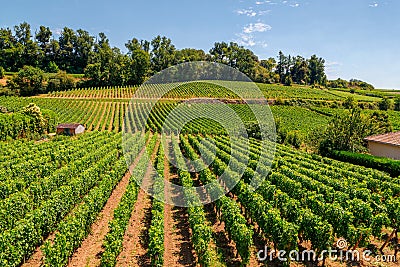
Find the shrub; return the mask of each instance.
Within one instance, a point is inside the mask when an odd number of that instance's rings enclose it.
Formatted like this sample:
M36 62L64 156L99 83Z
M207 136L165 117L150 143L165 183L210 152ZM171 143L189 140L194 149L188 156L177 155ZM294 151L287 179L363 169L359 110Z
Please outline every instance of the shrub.
M11 89L15 90L19 90L20 95L25 96L31 96L39 93L44 92L44 87L45 77L44 73L41 69L30 66L24 66L9 82L8 80L8 85Z
M382 99L379 103L379 109L382 110L386 111L392 108L392 102L389 98L385 97L386 98L382 98Z
M70 90L76 87L76 85L74 79L64 71L60 71L56 74L51 76L49 79L47 86L47 90L48 92L55 91L59 91Z
M398 177L400 174L400 161L391 159L364 154L348 152L346 151L334 151L331 156L341 161L345 161L354 164L363 166L380 170L388 173L394 177Z
M300 148L303 142L302 143L302 138L299 132L297 131L291 131L287 133L285 140L285 144L287 144L291 145L296 148Z

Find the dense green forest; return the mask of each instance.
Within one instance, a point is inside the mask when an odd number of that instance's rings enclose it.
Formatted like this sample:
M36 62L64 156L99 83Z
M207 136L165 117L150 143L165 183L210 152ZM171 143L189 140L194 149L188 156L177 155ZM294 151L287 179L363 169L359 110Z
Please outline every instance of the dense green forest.
M20 95L31 95L47 91L63 90L74 87L95 86L134 85L140 84L153 74L176 64L192 61L210 61L226 64L244 73L256 82L271 83L314 85L338 87L346 88L350 86L357 86L363 88L369 88L373 87L356 79L349 82L342 80L328 81L325 72L325 60L314 55L307 59L301 56L286 55L281 51L276 59L272 57L260 60L252 51L241 46L236 43L216 42L209 52L193 48L177 49L169 38L162 36L157 36L150 41L133 38L125 43L126 53L116 47L112 47L107 36L103 33L94 36L84 29L73 30L65 26L56 39L49 27L41 26L33 35L30 24L24 22L11 28L0 28L0 78L4 77L4 72L18 72L7 84L9 88L19 90ZM84 79L80 80L78 84L67 74L84 74ZM46 73L57 73L57 75L46 75Z

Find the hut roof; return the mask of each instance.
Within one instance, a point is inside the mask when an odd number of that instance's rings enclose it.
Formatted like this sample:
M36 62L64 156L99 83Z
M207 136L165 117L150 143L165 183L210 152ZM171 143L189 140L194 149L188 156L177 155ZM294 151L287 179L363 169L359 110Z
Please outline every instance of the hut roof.
M57 127L57 128L64 129L75 129L82 125L83 126L82 124L76 123L61 123L63 124L59 124Z

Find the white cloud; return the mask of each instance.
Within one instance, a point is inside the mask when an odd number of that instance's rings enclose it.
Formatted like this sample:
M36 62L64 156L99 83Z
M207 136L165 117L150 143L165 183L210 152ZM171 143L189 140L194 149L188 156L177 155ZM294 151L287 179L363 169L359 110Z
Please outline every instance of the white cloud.
M248 34L241 33L235 35L239 38L235 40L233 40L237 43L242 46L249 47L259 46L265 48L269 45L264 41L256 41L254 36L250 34Z
M295 4L290 4L291 7L298 7L301 5L298 3L293 3Z
M262 16L267 14L271 12L271 10L263 10L258 12L258 16Z
M255 3L256 5L271 4L277 4L269 0L265 0L267 1L256 1Z
M377 3L373 3L368 6L371 7L375 8L379 6L379 4Z
M256 23L251 23L244 27L243 29L243 33L249 34L255 32L264 32L272 29L273 28L269 25L264 23L258 22Z
M237 10L235 12L239 15L245 15L249 17L262 16L270 12L270 10L264 10L256 11L251 8L247 9L243 9Z
M251 9L240 9L242 10L237 10L236 13L240 15L245 15L249 17L255 17L257 14L258 13Z
M256 43L253 36L248 34L239 33L238 35L237 33L237 37L239 37L239 39L235 41L240 45L245 46L249 46L251 47L256 45Z

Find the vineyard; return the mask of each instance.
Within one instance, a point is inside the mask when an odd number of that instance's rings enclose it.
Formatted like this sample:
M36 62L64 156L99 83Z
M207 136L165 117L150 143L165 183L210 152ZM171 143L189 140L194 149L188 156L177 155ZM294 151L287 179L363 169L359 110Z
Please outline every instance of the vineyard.
M322 100L343 100L352 94L346 92L325 90L316 88L312 88L304 86L293 86L289 87L280 85L268 84L256 84L266 99L299 99ZM41 97L54 98L89 99L129 99L133 97L137 91L138 87L118 87L114 88L79 88L68 91L54 92L44 95ZM188 83L178 86L166 94L163 98L174 99L185 99L193 97L193 95L200 97L206 97L236 99L239 98L236 94L225 88L219 85L214 84L210 82L197 82L193 83ZM240 82L236 82L239 88L241 98L258 98L259 96L249 94L246 88L246 83ZM135 97L152 98L159 93L161 89L156 86L145 93ZM356 98L361 101L379 101L378 97L372 97L356 95Z
M83 266L83 261L92 266L139 266L138 258L153 266L162 266L172 257L170 249L166 249L165 233L183 223L190 234L186 235L191 248L184 256L191 258L203 266L235 266L241 264L253 266L258 265L256 254L262 244L269 244L272 248L289 250L308 245L319 252L332 245L339 238L346 238L349 248L365 247L372 242L380 242L382 233L398 228L400 213L400 180L381 172L295 151L279 144L272 165L268 164L273 155L262 153L260 141L250 139L250 161L247 165L242 162L247 148L245 139L239 140L232 148L230 139L224 135L200 135L184 134L179 137L174 135L161 139L157 133L138 133L122 140L130 149L127 155L132 163L130 175L126 175L127 167L125 160L121 155L121 134L103 132L88 133L74 138L60 137L51 141L39 143L19 141L2 144L1 202L0 207L1 234L0 261L3 266L67 266ZM162 198L164 191L162 180L176 178L175 182L185 187L185 200L188 204L199 205L199 195L190 187L213 183L209 190L223 191L224 184L215 183L217 178L225 172L229 174L227 183L238 183L233 191L207 206L194 206L181 209L186 215L175 220L175 226L165 224L167 205L144 194L136 182L153 179L152 192ZM204 169L197 174L175 168L167 164L170 157L176 158L179 166L186 164L181 154L192 160L200 159L198 153L202 151L205 162L212 157L213 143L216 147L216 157L208 168L202 160L193 161ZM132 219L141 207L141 202L147 202L148 207L142 210L145 243L137 244L138 250L132 248L127 235L138 222ZM95 222L105 217L108 231L98 232ZM250 183L253 178L260 179L262 185L254 192ZM245 170L243 178L238 175L240 168ZM114 191L120 191L118 197L113 197ZM109 204L110 199L116 199L115 203Z
M374 255L396 255L400 247L397 240L397 232L400 226L400 178L391 177L387 173L302 152L286 146L241 136L229 137L226 129L237 129L237 123L226 109L230 109L244 122L253 122L256 118L252 111L264 108L259 104L244 105L237 103L222 105L205 100L189 102L177 100L191 96L237 98L213 86L199 83L194 87L182 85L167 95L166 99L155 104L148 99L158 94L158 88L143 93L142 97L129 101L137 88L80 89L30 98L0 97L0 105L10 112L17 112L30 103L55 112L60 122L78 122L85 125L87 132L74 137L57 136L41 141L11 140L0 144L0 266L231 266L351 266L354 262L348 261L342 262L324 258L304 262L280 262L275 254L268 263L258 260L259 251L266 249L270 251L313 250L318 253L336 246L338 240L346 240L343 250L371 250ZM316 108L277 105L271 107L272 114L282 127L306 134L328 123L331 116L342 111L338 109ZM336 99L341 98L323 90L298 87L296 94L299 98L306 94L313 99ZM292 97L290 89L267 85L261 90L270 97ZM228 121L225 126L210 118L191 119L203 113ZM185 202L185 207L173 206L161 200L168 199ZM170 189L165 181L182 187L183 196ZM221 195L216 201L203 205L201 200ZM391 120L399 121L395 111L388 113ZM383 263L379 266L395 267L397 263ZM375 266L365 261L357 266ZM226 188L234 188L226 194Z
M82 124L90 131L99 131L104 130L119 133L122 129L124 115L127 110L132 110L139 120L142 113L149 110L150 104L138 99L134 104L130 105L127 100L100 100L96 101L92 100L55 99L35 98L26 98L0 97L0 106L4 106L10 111L17 111L32 102L44 109L48 109L57 113L59 122L69 123L78 122ZM289 130L298 130L305 134L323 125L326 125L329 120L329 116L302 107L282 106L272 106L270 107L275 119L280 120L285 127ZM163 121L170 110L177 106L180 102L166 101L156 105L153 112L155 116L150 118L152 121L151 126L153 130L162 126L158 121ZM238 115L244 121L250 121L255 119L251 111L246 105L236 104L228 104ZM208 125L205 133L218 133L222 131L221 126L214 124L216 123L209 120L202 123ZM186 110L182 107L181 112L186 113L191 110L186 106ZM198 131L198 127L189 127L193 131ZM396 122L397 116L389 117ZM197 125L200 121L192 123ZM298 114L301 114L299 121ZM206 107L207 103L202 105ZM323 107L319 109L325 110ZM258 105L255 105L256 110Z

